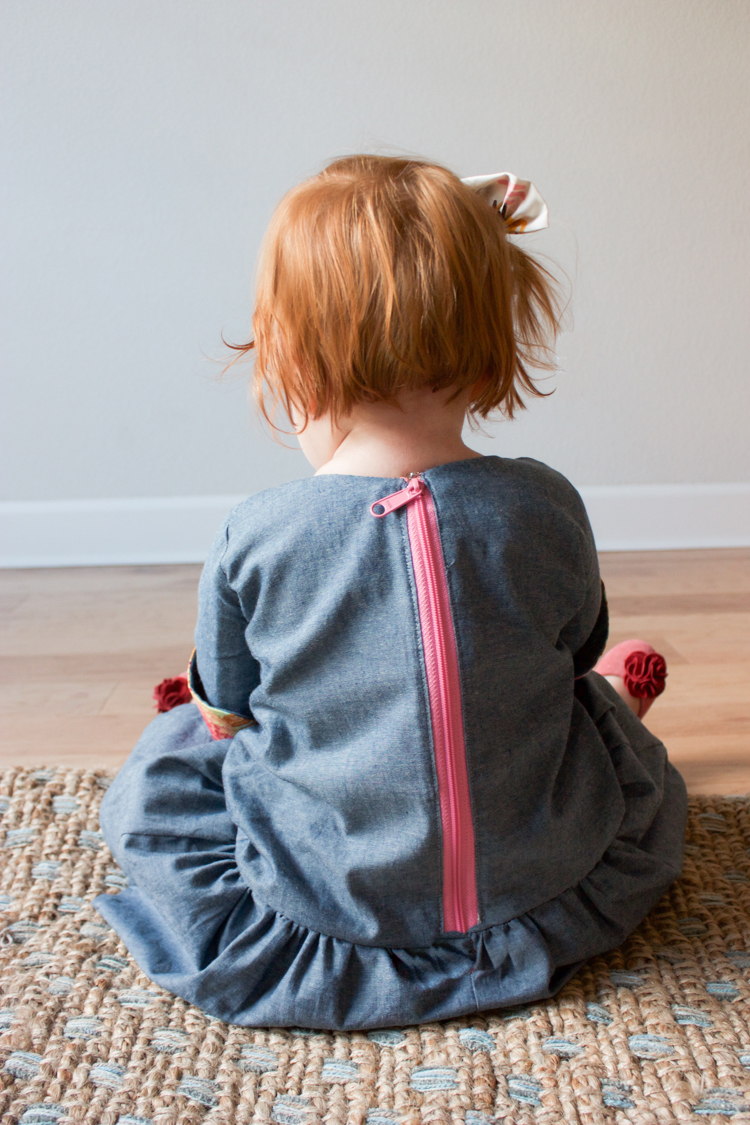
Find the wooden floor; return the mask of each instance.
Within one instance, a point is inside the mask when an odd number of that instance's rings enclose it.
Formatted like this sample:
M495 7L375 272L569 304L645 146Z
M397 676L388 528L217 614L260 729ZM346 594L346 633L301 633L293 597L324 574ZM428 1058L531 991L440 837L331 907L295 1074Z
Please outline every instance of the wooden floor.
M199 565L0 571L0 719L2 723L1 764L115 767L122 763L154 711L151 695L155 682L184 670L191 650ZM748 793L750 789L750 549L606 554L600 559L610 601L612 644L629 637L644 637L666 655L669 666L668 690L649 712L648 725L665 743L693 793Z

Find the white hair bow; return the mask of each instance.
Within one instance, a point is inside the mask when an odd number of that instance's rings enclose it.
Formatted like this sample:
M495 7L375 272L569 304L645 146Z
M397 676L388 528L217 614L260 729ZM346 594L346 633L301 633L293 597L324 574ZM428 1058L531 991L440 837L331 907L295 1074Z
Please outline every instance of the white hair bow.
M548 227L548 210L545 202L533 184L528 181L522 180L509 173L464 178L462 182L483 197L492 208L497 210L506 222L508 232L515 234L536 231Z

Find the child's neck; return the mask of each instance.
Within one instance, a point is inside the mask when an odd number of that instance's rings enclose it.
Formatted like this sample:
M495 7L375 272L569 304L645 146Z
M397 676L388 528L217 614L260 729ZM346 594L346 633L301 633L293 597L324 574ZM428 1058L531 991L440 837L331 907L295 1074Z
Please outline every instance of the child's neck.
M446 463L482 456L464 444L461 436L469 397L467 393L449 404L450 391L436 392L425 390L406 393L400 396L398 405L378 404L359 404L333 428L327 416L312 420L300 437L300 444L316 471L316 475L337 474L389 477L405 477Z

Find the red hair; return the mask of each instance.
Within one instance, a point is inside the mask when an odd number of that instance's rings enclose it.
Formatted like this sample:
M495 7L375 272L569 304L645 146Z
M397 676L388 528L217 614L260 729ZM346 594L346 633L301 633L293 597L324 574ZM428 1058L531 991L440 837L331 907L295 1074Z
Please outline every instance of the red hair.
M483 418L499 407L510 417L523 405L522 392L540 396L528 368L553 368L550 346L560 326L554 279L542 266L508 238L503 219L450 171L436 164L411 159L360 155L340 159L287 194L274 214L260 256L252 342L233 346L241 354L256 349L254 388L259 407L268 420L267 399L306 420L329 412L335 421L361 402L395 403L400 392L419 388L471 390L470 413Z

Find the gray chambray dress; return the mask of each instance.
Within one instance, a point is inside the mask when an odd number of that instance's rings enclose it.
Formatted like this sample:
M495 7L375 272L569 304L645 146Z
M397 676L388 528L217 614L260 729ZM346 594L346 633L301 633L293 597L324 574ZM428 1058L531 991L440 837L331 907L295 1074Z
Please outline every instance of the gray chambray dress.
M438 1020L551 996L587 958L619 945L654 905L681 868L687 804L685 786L660 743L592 669L606 642L607 616L593 539L581 498L565 478L537 461L490 456L442 465L410 480L324 474L257 494L235 508L217 538L201 579L192 682L195 701L154 718L102 802L101 828L130 885L118 895L101 895L94 903L153 981L223 1020L237 1024L362 1029Z

